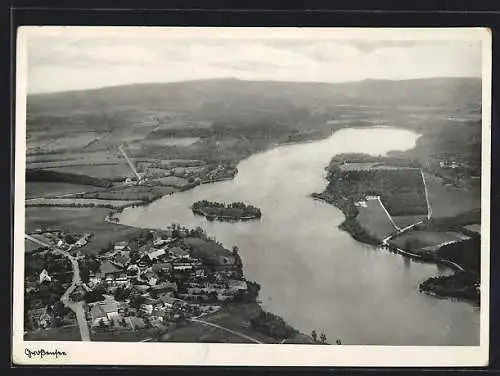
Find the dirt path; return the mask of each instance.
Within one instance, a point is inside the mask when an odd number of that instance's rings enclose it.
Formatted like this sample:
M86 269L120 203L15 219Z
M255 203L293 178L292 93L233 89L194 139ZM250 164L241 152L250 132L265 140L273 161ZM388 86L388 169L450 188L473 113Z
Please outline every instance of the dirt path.
M428 213L427 215L427 219L430 220L432 216L432 206L431 206L429 197L427 184L424 174L421 168L420 171L422 178L424 186L425 193L427 205L427 209Z

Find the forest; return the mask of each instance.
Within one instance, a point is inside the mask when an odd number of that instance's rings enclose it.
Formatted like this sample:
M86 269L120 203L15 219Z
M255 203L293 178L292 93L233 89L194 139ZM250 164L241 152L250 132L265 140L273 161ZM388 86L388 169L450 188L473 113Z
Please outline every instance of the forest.
M200 214L209 217L215 217L241 219L250 218L260 218L262 213L260 209L252 205L241 202L235 202L227 204L224 203L212 202L205 200L194 202L191 208L195 214Z

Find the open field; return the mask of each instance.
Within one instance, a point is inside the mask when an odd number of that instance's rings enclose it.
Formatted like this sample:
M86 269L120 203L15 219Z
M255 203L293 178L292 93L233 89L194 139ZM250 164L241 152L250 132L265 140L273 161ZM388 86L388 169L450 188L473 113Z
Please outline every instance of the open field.
M26 202L26 206L74 206L76 207L81 206L94 207L92 206L100 207L121 208L132 205L141 203L140 200L133 201L129 200L117 200L113 199L109 200L101 199L70 198L69 198L37 198Z
M48 197L66 194L75 193L85 192L90 191L95 191L99 190L99 188L87 185L65 183L53 182L26 182L26 198L30 199L36 197Z
M80 331L78 325L69 326L57 328L51 328L47 329L28 332L24 335L24 340L27 341L81 341Z
M36 154L28 155L26 160L29 168L32 166L36 166L37 163L43 163L54 162L58 163L58 166L63 166L66 164L70 165L76 162L82 163L84 164L113 163L119 164L124 162L123 157L119 154L118 150L111 152L108 150L103 151L87 152L77 151L79 152L61 152L50 154Z
M411 231L394 238L391 242L402 249L415 251L423 249L430 250L434 250L434 248L446 243L464 240L468 238L464 235L457 232L441 232L419 231Z
M245 338L218 328L195 322L191 322L184 326L165 334L161 337L160 342L190 342L213 343L253 343L253 342Z
M62 151L79 150L83 148L99 136L98 133L89 131L82 133L74 133L62 135L59 137L49 136L44 132L29 133L27 141L27 149L28 153L34 153L41 150Z
M139 329L135 330L127 329L123 329L111 330L107 331L91 332L91 340L99 342L139 342L152 337L157 333L157 329L153 328L148 329Z
M198 141L201 138L197 137L166 137L168 138L148 139L143 139L140 143L144 145L165 146L178 146L183 147L191 145Z
M92 240L79 250L89 254L96 254L109 243L132 238L143 231L137 228L125 226L119 224L109 223L104 220L106 216L112 210L105 208L100 208L96 207L90 208L33 207L26 207L26 232L32 232L37 228L43 227L53 229L65 230L71 232L83 234L83 233L90 232L94 234Z
M481 232L481 225L479 224L472 224L470 225L463 226L466 230L474 232L480 234Z
M366 203L366 207L360 207L358 216L356 218L357 222L371 235L380 240L382 240L396 230L380 204L378 200L368 200Z
M27 239L26 238L24 242L25 246L25 253L30 253L36 250L41 248L42 246L39 244Z
M70 173L91 176L91 177L111 179L114 180L124 179L128 177L134 178L134 175L129 166L125 163L123 164L99 165L93 166L89 165L81 166L74 166L57 167L49 169L48 170L60 172L65 173Z
M177 192L177 188L165 186L156 186L152 187L144 186L125 186L120 188L92 193L84 194L83 198L89 199L110 200L133 200L131 201L139 200L146 201L166 195Z
M441 178L425 173L424 175L427 183L430 203L432 207L432 213L434 218L447 217L451 217L461 213L476 209L480 209L481 205L480 195L461 189L445 186Z
M186 185L188 184L188 180L186 179L174 176L170 176L166 177L155 179L155 182L157 182L162 185L175 187L177 188L181 188Z

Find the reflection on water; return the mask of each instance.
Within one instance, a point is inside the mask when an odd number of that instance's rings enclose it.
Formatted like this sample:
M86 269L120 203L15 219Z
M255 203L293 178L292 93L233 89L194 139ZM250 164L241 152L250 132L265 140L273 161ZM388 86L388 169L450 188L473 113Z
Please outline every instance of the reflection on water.
M243 259L246 277L263 285L260 296L264 308L281 316L293 326L306 333L323 331L331 341L340 338L343 344L390 345L478 345L479 313L466 303L437 299L418 292L418 284L429 277L448 272L435 265L412 262L398 255L357 242L337 227L343 220L343 214L333 206L310 198L310 193L322 191L326 185L324 169L333 155L348 152L360 152L378 155L394 150L404 150L414 147L418 135L408 131L388 128L357 128L338 131L326 140L302 144L287 145L254 155L238 164L239 172L235 180L205 185L164 198L144 207L126 209L121 216L121 222L129 225L160 228L174 222L190 226L201 226L212 236L223 242L226 247L238 246ZM201 217L195 217L188 208L192 203L201 199L224 201L242 200L261 208L263 215L260 221L237 223L210 222Z

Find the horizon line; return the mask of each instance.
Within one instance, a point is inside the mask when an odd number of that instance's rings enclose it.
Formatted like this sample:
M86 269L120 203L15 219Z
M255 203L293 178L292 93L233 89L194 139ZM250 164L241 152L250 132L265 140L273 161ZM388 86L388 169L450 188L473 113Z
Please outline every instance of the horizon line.
M262 83L266 82L273 83L312 84L337 85L347 84L351 84L369 81L388 81L393 82L426 80L449 79L469 79L482 80L482 76L435 76L412 78L393 79L387 78L367 78L359 80L333 82L317 81L301 81L279 80L268 79L258 80L252 80L233 77L226 77L202 78L197 79L174 81L152 82L139 82L95 87L54 91L38 92L26 93L26 96L53 95L55 94L70 93L88 91L96 91L106 89L125 87L144 85L164 85L194 82L209 81L230 81L228 80L247 82Z

